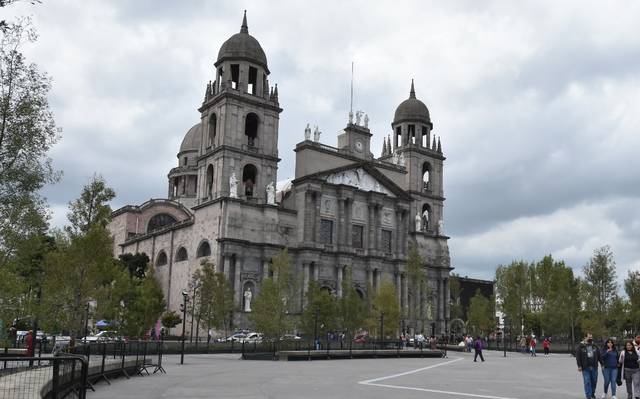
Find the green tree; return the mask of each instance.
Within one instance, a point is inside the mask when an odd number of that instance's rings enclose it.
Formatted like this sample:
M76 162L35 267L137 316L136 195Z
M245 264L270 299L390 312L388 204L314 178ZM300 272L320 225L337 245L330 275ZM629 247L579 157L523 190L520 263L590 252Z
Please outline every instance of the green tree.
M276 340L284 334L292 329L293 323L290 313L296 308L293 300L296 291L294 281L291 270L291 261L286 248L272 259L273 278L267 278L263 280L261 290L252 305L252 311L249 317L255 325L256 330L262 332L266 338Z
M208 330L214 328L224 330L227 335L230 333L233 316L234 304L233 289L223 273L215 272L215 266L211 263L204 261L194 275L194 279L200 287L197 293L196 305L198 314L204 323Z
M22 53L24 45L38 38L29 18L22 18L10 24L11 29L0 29L0 226L0 267L4 266L13 253L18 242L26 236L43 233L47 228L47 206L39 191L44 185L56 182L60 176L53 169L47 154L58 138L53 117L49 107L47 96L51 86L49 78L34 64L28 62ZM3 21L2 27L6 28L10 25Z
M632 271L630 270L624 282L624 286L625 292L628 298L629 306L629 315L631 331L636 335L640 330L640 271Z
M361 298L352 281L352 268L348 267L345 272L345 277L342 283L342 297L338 299L338 323L341 329L345 332L347 339L351 340L356 332L364 328L366 318L368 315L367 303Z
M521 328L523 325L526 329L525 323L531 311L531 306L532 290L530 270L531 266L527 263L523 261L513 261L511 264L506 266L502 265L497 268L496 275L495 291L501 302L501 309L511 321L512 331L516 334L521 334L524 332Z
M585 306L585 312L581 320L581 325L584 331L590 330L594 335L606 335L608 332L606 327L612 305L617 297L616 266L611 248L607 246L595 250L588 264L583 267L583 271L585 276L582 288L582 295Z
M174 311L168 311L163 314L161 321L162 326L168 329L171 329L175 327L182 322L181 316L176 312Z
M415 246L411 246L408 254L406 267L408 287L413 296L414 300L409 302L409 315L411 326L418 330L418 326L424 326L427 316L425 312L426 308L425 301L428 296L428 288L426 282L426 275L424 267L424 262L418 250Z
M146 253L143 252L134 254L128 253L120 255L119 258L122 263L126 269L129 273L131 277L136 277L140 279L144 278L146 274L147 268L150 260Z
M92 226L97 226L106 227L109 221L112 210L108 203L116 196L114 190L107 186L106 182L100 175L94 174L89 183L83 189L79 198L69 203L69 212L67 215L71 225L66 227L70 235L77 235L87 233Z
M396 332L399 328L400 315L400 309L394 285L388 281L384 281L380 286L378 290L374 295L372 302L372 312L367 320L367 324L369 331L377 331L376 336L380 339L384 339L395 338ZM383 316L383 325L384 331L380 332L380 322Z
M461 301L461 288L458 274L452 273L449 279L450 295L450 317L452 320L457 319L461 319L463 316L463 311Z
M312 281L307 292L307 305L303 311L300 319L302 331L311 336L317 332L319 338L326 337L328 332L336 330L338 323L338 302L335 296L334 296L326 290L320 288L315 281Z
M468 312L470 331L475 335L487 336L490 333L494 331L496 326L495 313L495 303L493 297L487 298L478 290L475 295L471 299Z

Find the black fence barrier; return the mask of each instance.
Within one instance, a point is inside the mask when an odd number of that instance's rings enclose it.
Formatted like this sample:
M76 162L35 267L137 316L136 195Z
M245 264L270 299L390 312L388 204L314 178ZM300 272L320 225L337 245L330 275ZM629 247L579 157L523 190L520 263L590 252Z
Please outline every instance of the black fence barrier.
M75 355L48 356L33 357L4 357L0 363L0 399L41 397L55 399L67 397L75 397L81 399L85 399L86 395L88 371L88 363L84 357Z

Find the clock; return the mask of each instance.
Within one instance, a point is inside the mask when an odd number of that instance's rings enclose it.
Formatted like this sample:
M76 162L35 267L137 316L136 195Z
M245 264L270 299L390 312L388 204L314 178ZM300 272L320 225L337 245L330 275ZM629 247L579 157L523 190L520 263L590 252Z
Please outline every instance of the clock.
M363 151L363 145L362 141L358 140L355 143L355 147L356 151L361 152Z

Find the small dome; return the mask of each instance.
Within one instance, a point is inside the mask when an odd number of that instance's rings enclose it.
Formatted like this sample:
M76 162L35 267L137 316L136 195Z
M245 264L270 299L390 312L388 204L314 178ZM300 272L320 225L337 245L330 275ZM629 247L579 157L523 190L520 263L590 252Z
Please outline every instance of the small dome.
M243 59L260 65L268 71L266 55L258 41L253 36L249 35L245 12L240 32L232 36L226 41L224 42L219 51L216 66L226 59Z
M199 151L201 144L201 123L199 123L190 128L186 134L184 138L180 147L180 153L188 151Z
M396 123L404 121L421 121L431 123L429 111L426 105L421 101L416 98L415 94L414 85L412 80L410 93L410 97L399 105L396 110L393 123Z

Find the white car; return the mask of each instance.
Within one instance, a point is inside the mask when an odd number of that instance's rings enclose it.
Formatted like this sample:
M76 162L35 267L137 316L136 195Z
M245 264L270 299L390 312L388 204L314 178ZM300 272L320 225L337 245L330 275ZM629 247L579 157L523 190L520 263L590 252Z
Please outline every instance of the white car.
M241 333L236 333L232 335L225 338L222 338L218 339L218 342L228 342L237 341L241 342L243 340L247 337L247 334Z
M97 334L92 336L88 336L80 340L83 342L103 342L120 340L120 338L115 331L102 331Z
M245 338L241 340L241 342L248 343L258 343L262 342L263 336L261 333L252 332L252 333L247 334Z

